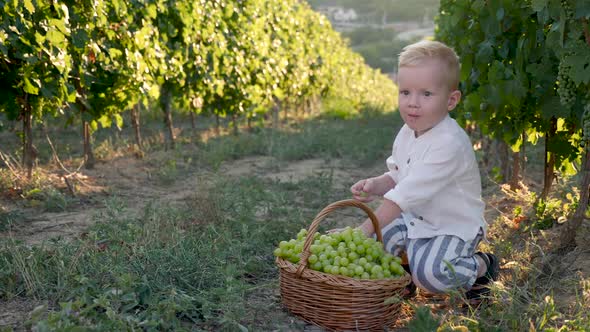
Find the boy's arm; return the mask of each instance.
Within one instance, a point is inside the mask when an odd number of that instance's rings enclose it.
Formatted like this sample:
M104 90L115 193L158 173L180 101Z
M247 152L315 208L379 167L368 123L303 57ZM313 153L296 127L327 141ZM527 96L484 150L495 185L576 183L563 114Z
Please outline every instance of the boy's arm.
M394 202L388 199L384 199L380 206L374 212L378 220L379 228L380 229L392 222L394 220L400 217L402 212L401 208ZM368 236L372 236L375 232L375 230L372 222L368 217L358 228L364 232Z

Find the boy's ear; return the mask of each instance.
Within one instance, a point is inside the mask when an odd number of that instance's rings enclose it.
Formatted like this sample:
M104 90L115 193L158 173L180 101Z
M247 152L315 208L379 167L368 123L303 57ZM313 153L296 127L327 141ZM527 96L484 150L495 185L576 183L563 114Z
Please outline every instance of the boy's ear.
M448 100L448 111L450 111L454 109L457 105L459 102L461 98L461 93L459 90L455 90L450 92Z

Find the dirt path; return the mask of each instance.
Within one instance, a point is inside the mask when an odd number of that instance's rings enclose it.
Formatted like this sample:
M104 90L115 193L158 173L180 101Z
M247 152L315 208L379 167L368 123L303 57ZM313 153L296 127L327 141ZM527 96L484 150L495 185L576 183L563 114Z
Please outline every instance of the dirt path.
M157 201L161 203L178 203L190 198L197 191L205 186L213 173L206 171L189 173L170 183L162 184L158 174L158 167L153 165L160 163L165 156L154 155L151 160L142 160L129 156L121 157L105 163L98 163L94 169L81 172L76 190L80 203L64 212L40 212L38 208L23 208L12 202L3 202L6 210L19 213L19 221L8 230L0 233L0 238L10 238L30 244L39 244L45 240L58 237L67 238L75 237L94 223L110 202L122 205L129 214L136 214L151 202ZM366 175L381 172L378 168L364 170L348 166L339 161L327 162L321 159L311 159L294 162L280 163L270 157L249 157L240 160L222 164L218 174L235 177L254 175L279 181L297 181L321 173L328 173L332 175L336 186L348 187L352 181Z
M139 211L149 202L156 200L164 202L171 202L180 201L191 194L199 177L192 177L186 181L176 181L171 186L165 187L159 185L153 175L153 171L146 162L132 157L123 157L107 163L98 163L94 169L83 171L82 180L72 182L77 184L77 198L81 201L66 212L41 212L37 209L29 208L20 208L15 204L6 204L9 210L19 209L20 219L18 223L7 232L0 233L0 237L11 237L29 244L39 244L44 240L59 237L71 238L81 233L96 221L97 216L106 209L105 202L112 200L123 204L126 209L132 213Z

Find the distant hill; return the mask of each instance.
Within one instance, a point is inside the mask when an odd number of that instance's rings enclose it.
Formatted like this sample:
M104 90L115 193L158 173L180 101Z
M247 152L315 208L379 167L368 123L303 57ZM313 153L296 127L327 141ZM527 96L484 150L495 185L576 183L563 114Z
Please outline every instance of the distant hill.
M363 23L387 24L405 21L412 21L416 22L427 21L432 21L438 11L439 5L439 0L344 0L306 0L314 9L318 10L329 7L339 7L347 9L354 9L358 15L358 20Z

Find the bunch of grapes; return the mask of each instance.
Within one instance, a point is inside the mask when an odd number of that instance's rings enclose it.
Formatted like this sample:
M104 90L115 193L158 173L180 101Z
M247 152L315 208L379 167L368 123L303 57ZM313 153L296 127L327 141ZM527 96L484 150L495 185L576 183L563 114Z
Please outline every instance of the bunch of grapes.
M383 244L372 238L368 238L362 231L347 227L340 232L320 235L317 231L314 235L314 241L310 248L310 255L308 259L308 267L314 270L330 274L362 279L377 279L394 278L403 276L405 272L401 265L401 259L384 251ZM286 241L281 241L273 254L294 263L299 263L307 233L307 229L302 229L297 233L297 238Z
M572 20L573 18L573 14L574 14L571 6L570 1L566 0L561 0L561 5L563 10L564 10L566 17L567 20Z
M576 94L575 93L576 87L574 83L569 76L570 72L570 67L565 65L563 59L560 62L558 69L558 74L557 79L559 83L557 88L557 92L560 98L561 104L568 108L572 107L574 103Z

